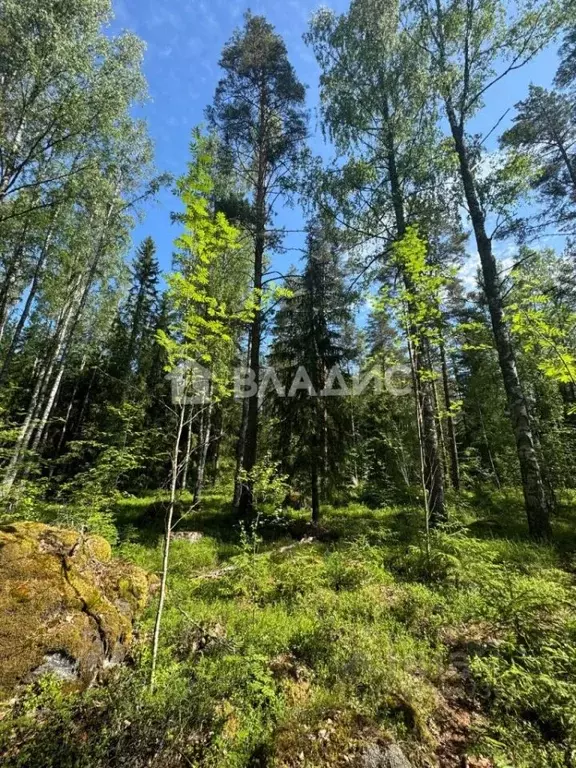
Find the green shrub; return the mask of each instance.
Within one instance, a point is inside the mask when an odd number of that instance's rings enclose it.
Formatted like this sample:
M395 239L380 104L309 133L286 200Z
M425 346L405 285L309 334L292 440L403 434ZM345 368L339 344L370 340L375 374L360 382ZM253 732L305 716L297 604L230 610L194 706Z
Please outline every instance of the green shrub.
M572 768L576 753L576 616L572 574L563 568L567 559L551 547L515 539L475 536L471 508L465 509L466 522L433 533L426 548L420 510L413 507L370 510L357 503L346 509L325 508L323 522L327 541L301 544L289 539L270 541L274 534L288 535L297 513L282 527L261 515L251 527L230 529L230 520L207 494L207 511L193 520L194 529L207 531L199 541L174 540L155 694L151 697L145 685L155 605L151 606L139 629L142 642L132 668L116 672L107 685L79 696L66 696L52 680L41 683L0 723L0 739L10 766L72 766L98 768L192 765L201 768L248 768L258 765L291 765L295 758L315 768L354 763L367 741L401 739L414 766L434 764L438 733L446 726L441 703L447 673L451 676L459 706L481 715L467 737L467 749L490 758L498 768ZM140 532L124 539L116 551L151 571L159 571L162 552L158 536ZM462 665L454 667L455 653Z

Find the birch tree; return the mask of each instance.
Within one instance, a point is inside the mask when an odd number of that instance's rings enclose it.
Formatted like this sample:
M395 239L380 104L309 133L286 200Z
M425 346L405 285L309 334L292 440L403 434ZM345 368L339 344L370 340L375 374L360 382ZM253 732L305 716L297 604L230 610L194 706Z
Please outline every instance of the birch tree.
M231 283L228 269L241 247L239 230L228 222L224 214L214 210L213 192L214 162L210 140L195 130L191 147L192 156L187 175L178 182L178 189L186 211L178 218L184 225L184 231L176 241L178 270L168 276L169 296L178 320L167 332L159 331L157 340L167 354L167 369L171 374L180 369L179 392L175 402L175 427L171 454L168 509L166 514L161 585L153 638L150 684L153 688L159 648L162 618L165 603L169 570L169 554L180 477L186 464L182 460L182 441L187 415L199 413L198 409L189 408L189 401L198 403L201 414L211 407L214 401L231 387L232 374L230 365L234 349L234 337L238 327L251 319L254 305L252 296L248 294L244 299L237 283ZM211 375L207 378L198 379L198 364ZM233 290L237 298L236 304L229 300Z
M437 136L434 103L430 101L425 71L419 49L399 27L396 5L385 0L355 0L346 14L339 17L327 10L320 10L314 18L307 38L314 50L322 70L321 81L322 113L328 132L347 161L330 176L327 183L328 196L323 204L340 209L348 227L359 234L360 241L371 242L369 264L386 263L394 242L403 240L411 222L424 222L439 207L433 191L440 188L433 170L439 166L433 156ZM437 417L427 359L427 341L424 334L421 343L414 347L414 363L418 384L426 468L425 473L431 517L436 523L446 518L443 477L436 429ZM415 294L409 273L400 265L401 278L409 296ZM419 329L415 326L409 330L413 339L419 335Z
M518 372L514 347L505 315L501 283L492 239L506 219L506 209L497 190L498 178L494 177L491 192L481 182L478 160L480 147L469 133L469 123L477 113L491 87L530 61L550 42L558 28L558 7L555 3L506 5L498 0L462 0L446 3L441 0L414 0L404 6L406 22L428 57L436 93L441 99L450 130L465 202L471 222L481 265L483 282L517 449L529 529L536 539L550 536L549 511L529 407Z

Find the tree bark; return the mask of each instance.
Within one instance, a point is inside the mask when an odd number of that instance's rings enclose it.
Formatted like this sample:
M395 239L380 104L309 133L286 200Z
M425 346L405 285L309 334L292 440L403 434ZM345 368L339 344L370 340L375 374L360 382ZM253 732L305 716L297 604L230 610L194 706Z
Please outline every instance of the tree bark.
M234 482L234 493L232 506L234 514L239 514L241 510L241 503L243 484L241 480L241 474L244 463L244 457L248 424L248 415L249 403L248 398L242 398L242 407L240 428L236 448L236 462ZM250 361L250 341L246 358Z
M481 407L478 402L478 409L484 442L486 447L489 461L497 488L500 489L501 485L500 479L494 462L489 440Z
M437 436L442 468L444 485L449 481L449 463L447 454L443 420L440 414L441 410L437 384L437 380L436 373L433 366L430 344L427 342L427 353L426 357L427 367L431 380L432 386L433 404L437 427Z
M548 505L533 434L530 414L517 369L514 350L504 315L503 302L496 260L493 253L492 243L486 231L485 216L481 206L469 160L469 152L465 140L463 126L459 124L452 103L447 99L446 108L455 148L458 158L465 196L473 226L478 252L480 257L485 291L513 430L515 438L520 468L528 526L531 536L537 539L549 538L551 534Z
M51 416L59 392L61 380L64 373L69 352L71 348L74 335L87 303L102 255L104 251L106 234L112 216L113 204L110 202L102 227L92 262L85 277L81 276L79 287L80 291L78 300L73 295L72 302L72 308L71 323L67 325L62 335L62 345L51 363L45 386L49 385L55 362L58 366L56 376L52 383L48 396L45 400L43 412L36 430L36 434L32 446L32 450L36 450L41 441L42 435Z
M3 340L10 315L13 305L13 299L11 295L11 290L16 280L16 259L14 259L9 266L7 270L2 289L0 293L0 343Z
M213 404L210 390L208 394L209 401L204 407L206 410L204 418L204 422L200 436L200 447L198 459L198 464L194 492L194 504L200 501L204 485L205 471L208 452L210 441L212 426L212 418Z
M570 178L571 183L573 187L573 193L576 194L576 171L573 165L569 156L565 145L563 141L554 133L554 139L556 142L559 152L564 163Z
M43 440L48 423L50 417L60 390L61 383L65 368L65 360L61 359L58 372L52 384L44 409L43 413L38 423L35 436L31 446L33 452L37 451Z
M184 461L181 485L182 490L187 489L189 469L192 451L193 431L192 427L193 417L193 409L191 404L189 412L189 415L187 423L187 436Z
M316 525L320 519L320 500L319 479L317 461L317 457L313 455L311 465L311 488L312 510L312 522Z
M247 399L247 420L244 451L243 456L243 468L247 474L252 471L257 461L258 433L259 429L259 405L258 390L260 383L260 358L262 323L261 313L258 308L255 313L251 331L250 356L250 368L253 374L253 380L256 386L256 392ZM244 516L252 512L252 493L251 486L248 482L242 484L239 513ZM261 291L262 283L263 240L257 236L257 241L254 284Z
M452 486L456 491L460 491L460 480L459 461L456 429L452 411L452 400L451 396L444 340L441 338L439 346L441 362L442 375L444 399L444 403L447 415L446 419L448 430L448 445L450 457L450 475Z
M214 418L214 425L215 437L212 442L209 462L210 466L209 479L209 483L213 488L216 484L218 479L222 441L224 437L224 413L221 405L216 411L216 415Z
M25 221L24 225L20 233L11 258L7 266L0 290L0 343L3 339L10 314L12 306L18 303L20 297L18 290L13 296L13 289L17 281L19 273L22 268L22 263L24 252L24 248L29 226L29 216Z
M96 382L97 376L99 369L99 363L101 358L99 357L97 362L98 363L92 366L92 373L89 380L76 421L75 428L75 432L77 435L81 435L85 421L87 418L91 404L91 399L92 391Z
M257 177L255 191L255 240L254 263L254 287L258 306L255 312L251 330L250 353L250 367L253 373L257 391L248 401L247 425L243 458L243 467L246 473L251 473L257 460L259 421L259 405L258 390L260 382L260 360L262 329L262 315L260 306L262 289L263 270L267 217L267 199L266 178L268 163L266 144L267 140L267 125L268 97L266 85L262 83L259 100L259 120L258 131L259 137L257 155ZM242 483L239 510L240 515L248 515L252 513L253 501L251 482Z
M51 226L46 238L32 278L27 298L19 318L19 320L5 355L0 372L0 388L4 382L14 355L34 301L40 280L48 254L53 231Z
M424 457L423 466L424 476L423 480L427 493L430 525L435 526L447 520L442 467L439 452L432 387L427 374L425 362L427 340L411 322L408 332L412 339L414 359L413 363L417 386L421 418L421 435ZM399 241L406 234L406 224L403 196L396 161L396 152L394 136L390 127L390 117L386 98L383 105L383 115L387 127L385 133L388 173L397 234ZM408 276L404 274L403 279L409 295L413 290Z
M36 448L53 409L73 336L87 302L100 259L104 250L106 234L113 213L113 204L109 203L93 258L86 276L80 275L70 294L70 298L60 314L54 341L53 349L37 381L26 417L3 480L4 491L9 491L17 476L23 452L28 449L36 428L38 427L34 444ZM52 374L58 365L56 377L52 382ZM36 420L41 411L42 415L37 425ZM44 396L48 390L48 397Z
M80 379L86 367L87 360L87 356L84 355L70 398L56 447L54 453L54 458L59 458L61 455L68 431L72 413L80 385ZM49 474L50 479L53 476L55 468L55 464L52 464Z
M153 637L151 666L149 682L150 691L154 689L155 677L160 640L161 627L166 595L169 566L169 557L172 528L176 499L176 493L178 478L180 444L184 422L185 405L182 405L173 449L169 506L166 521L159 601L156 616Z
M6 493L11 489L18 474L23 453L27 450L34 432L37 417L43 405L43 397L52 375L55 366L63 349L68 328L72 317L73 303L73 296L62 310L61 310L52 347L44 363L39 371L24 422L21 426L19 435L13 450L11 459L6 469L3 481L3 489Z
M434 528L447 521L442 464L438 442L438 437L434 404L433 384L430 378L430 373L425 363L425 356L419 346L427 344L425 340L420 337L414 349L416 377L418 381L418 390L422 427L422 435L424 459L424 483L427 491L430 527Z

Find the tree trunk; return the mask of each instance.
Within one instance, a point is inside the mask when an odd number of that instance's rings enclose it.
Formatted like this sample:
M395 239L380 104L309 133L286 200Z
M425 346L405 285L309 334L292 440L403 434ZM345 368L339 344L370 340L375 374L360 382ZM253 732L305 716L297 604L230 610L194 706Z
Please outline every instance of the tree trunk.
M444 430L443 420L440 415L441 410L437 384L436 372L434 370L431 353L430 345L428 342L427 347L427 366L432 385L433 404L437 427L437 436L442 468L444 485L448 482L449 472L449 465L446 447L446 442Z
M187 437L184 462L182 475L181 488L183 490L187 489L189 469L192 451L193 433L192 425L193 421L193 408L191 404L189 412L189 417L187 423Z
M355 401L353 396L350 400L351 424L351 431L353 451L353 483L355 487L359 481L358 460L358 436L356 426L354 403Z
M485 444L487 451L489 461L497 488L500 489L501 485L498 473L494 462L489 440L481 407L478 402L478 409L482 431L483 436Z
M68 327L71 320L73 307L71 299L60 313L52 348L44 364L39 371L24 422L21 426L19 435L13 450L11 459L6 469L3 481L3 489L6 493L12 488L20 467L22 455L28 448L34 432L37 417L42 407L44 393L51 377L53 371L62 351Z
M531 536L537 539L549 538L551 534L548 505L532 430L530 414L519 377L512 343L504 317L503 302L496 261L492 248L492 243L486 232L485 216L480 203L469 161L469 155L465 140L463 127L458 123L454 109L448 100L446 108L459 164L466 199L473 226L477 247L481 262L485 294L487 299L495 341L515 439L520 467L528 525Z
M410 324L407 312L406 325L406 330L407 344L409 356L416 414L416 423L417 427L420 465L420 477L423 495L425 514L425 524L426 544L427 552L429 552L431 514L430 516L429 497L429 492L426 480L427 475L426 466L424 437L423 436L424 429L423 422L422 401L420 389L420 381L417 372L416 364L415 349L411 339L410 328Z
M33 394L29 409L3 480L4 492L9 491L17 476L22 454L27 449L34 434L38 414L43 411L35 442L36 446L49 418L56 399L66 360L75 329L85 307L104 247L106 234L113 213L113 204L109 203L92 262L86 276L80 275L79 280L72 290L69 301L60 313L53 349L39 378ZM55 366L59 365L59 371L46 400L43 396L49 386Z
M107 213L103 224L93 260L85 277L81 277L79 298L72 296L72 308L71 323L67 324L62 336L63 341L57 355L55 355L51 364L49 373L46 379L46 386L49 382L55 362L59 363L58 371L50 389L49 394L45 402L43 412L38 425L32 448L36 450L41 441L42 435L50 418L55 405L69 352L71 348L74 335L87 303L101 257L104 251L106 233L112 216L113 205L109 204Z
M317 457L315 454L312 458L311 467L311 487L312 509L312 521L315 525L320 521L320 502L319 481L317 461Z
M557 146L570 178L571 183L573 187L573 194L576 194L576 171L567 152L566 147L564 143L560 138L555 135L554 137L557 143Z
M30 313L36 294L48 253L53 231L50 229L46 238L39 258L36 266L25 303L20 315L19 320L5 355L0 372L0 388L4 382L23 330Z
M447 364L444 340L441 338L439 346L441 362L443 387L445 409L447 414L446 419L448 430L448 445L450 457L450 475L452 486L456 492L460 490L460 482L459 461L456 430L452 410L452 402L450 390Z
M47 370L45 371L35 414L30 427L30 432L23 448L28 446L35 432L35 436L32 445L32 449L36 450L42 434L51 415L56 399L65 367L65 363L71 340L80 308L80 304L77 305L76 312L74 312L74 305L78 298L73 294L69 303L64 321L60 325L56 343L56 348L49 361ZM55 368L57 372L53 381L52 378Z
M210 390L208 394L209 400L208 404L204 406L206 410L203 427L200 436L201 441L200 446L198 461L197 473L194 492L194 504L200 501L204 484L206 463L210 441L212 425L212 415L213 405Z
M75 432L78 436L81 435L84 424L88 414L91 403L91 397L99 368L98 366L101 358L99 356L97 363L92 368L92 374L85 392L75 426Z
M241 510L241 503L243 484L241 480L241 474L244 463L244 457L248 424L248 416L249 402L247 398L242 398L242 410L240 427L236 450L236 462L234 483L233 510L233 514L239 514ZM248 351L248 360L250 360L250 345Z
M4 337L12 309L17 301L13 295L13 288L17 278L17 271L16 266L19 260L17 255L8 267L0 296L0 343Z
M329 437L328 430L328 415L326 405L326 399L322 397L318 398L320 402L321 428L321 443L322 459L320 484L324 500L327 499L329 470L329 456L328 441ZM324 390L324 377L319 391Z
M256 391L251 397L247 398L247 419L243 457L243 468L247 474L253 470L257 460L258 433L259 427L259 404L258 391L260 380L261 317L259 308L255 313L251 332L250 355L250 368L253 374ZM249 515L252 510L252 490L249 481L242 484L239 512L242 515ZM257 249L259 253L256 258L255 277L255 284L261 288L263 250Z
M20 465L21 456L28 444L31 432L31 426L38 408L38 402L44 378L44 369L42 369L38 375L24 421L20 428L19 434L13 449L10 460L5 470L2 482L2 495L9 493L16 479Z
M209 473L209 483L213 488L216 484L218 479L222 441L224 437L224 422L223 424L224 415L223 408L221 407L217 409L216 416L214 420L215 424L215 438L212 444L211 458L210 459L211 469Z
M420 406L421 429L419 431L423 446L424 459L423 463L424 473L423 480L428 501L428 514L432 527L447 520L442 469L439 453L432 387L427 374L425 362L427 340L411 322L408 332L414 346L413 353L414 357L413 366ZM406 223L402 191L396 163L396 152L393 132L390 128L387 99L383 105L383 115L387 126L385 134L389 179L398 240L406 234ZM403 274L403 279L409 295L413 288L407 275Z
M260 382L260 362L262 327L261 300L267 217L267 201L266 176L268 163L267 154L267 131L266 124L268 105L268 96L266 86L261 85L259 101L259 114L257 163L258 167L256 186L254 191L255 209L254 287L258 304L252 325L250 347L250 367L253 373L257 391L248 401L247 425L243 459L243 467L246 473L251 473L257 460L259 421L259 405L258 390ZM240 515L248 515L252 513L253 505L253 495L250 481L242 484L239 508Z
M434 402L433 388L430 373L425 363L425 356L418 347L427 344L426 340L419 339L413 353L415 357L415 367L418 384L418 390L420 407L424 461L424 482L427 492L430 527L434 528L447 520L447 514L445 502L442 464L439 450Z
M74 386L73 390L71 394L66 413L58 441L54 453L54 458L58 458L61 456L63 447L65 442L72 413L78 392L81 377L85 369L87 361L86 355L84 355ZM55 468L55 464L52 464L49 474L50 479L53 476Z
M166 520L159 601L156 616L153 637L151 666L149 682L150 691L154 689L158 653L159 649L161 625L166 595L167 582L169 569L169 557L172 528L176 499L176 493L178 477L180 444L184 422L185 405L182 405L174 445L172 459L170 494L169 506Z
M3 339L11 308L14 303L18 303L19 300L18 291L16 297L13 296L13 288L17 281L19 272L22 268L25 241L28 232L29 224L29 216L25 221L24 225L20 233L11 258L7 266L0 290L0 343Z
M49 419L51 415L59 392L61 383L65 368L65 361L61 359L58 372L54 380L44 408L43 413L38 423L36 430L36 434L32 443L31 451L36 452L43 441Z
M12 284L12 275L9 273L14 271L10 266L10 271L5 279L5 286L0 297L0 343L3 341L12 308L12 301L10 293L10 289Z

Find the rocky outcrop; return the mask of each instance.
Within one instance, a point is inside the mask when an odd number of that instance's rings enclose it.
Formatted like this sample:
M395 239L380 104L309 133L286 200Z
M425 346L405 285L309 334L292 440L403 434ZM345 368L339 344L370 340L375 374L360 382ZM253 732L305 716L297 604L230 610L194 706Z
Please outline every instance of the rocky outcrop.
M361 763L361 768L412 768L411 764L407 759L398 745L392 743L384 747L376 744L367 746L363 753Z
M146 573L133 565L112 558L110 545L103 538L30 522L0 526L0 698L10 695L18 685L28 683L44 673L52 673L73 687L83 688L91 684L101 670L122 660L131 644L133 623L148 602L149 580Z

